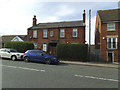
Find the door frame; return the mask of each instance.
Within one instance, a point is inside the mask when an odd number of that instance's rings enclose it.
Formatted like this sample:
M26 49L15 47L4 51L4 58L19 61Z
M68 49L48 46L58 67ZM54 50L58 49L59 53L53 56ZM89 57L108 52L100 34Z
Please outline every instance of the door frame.
M112 64L114 61L114 51L107 51L107 60L109 63L108 57L108 53L112 53Z
M57 48L56 47L58 43L54 42L56 43L52 42L54 43L49 43L49 53L52 54L53 52L53 47ZM51 46L51 44L52 44L52 45ZM55 45L56 46L54 46L54 45Z

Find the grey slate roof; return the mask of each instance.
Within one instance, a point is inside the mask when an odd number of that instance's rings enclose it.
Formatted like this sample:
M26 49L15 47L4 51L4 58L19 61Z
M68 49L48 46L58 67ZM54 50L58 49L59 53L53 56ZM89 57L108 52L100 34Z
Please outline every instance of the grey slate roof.
M28 40L27 39L27 35L3 35L2 38L2 42L4 42L11 41L14 37L18 36L19 37L24 41Z
M28 28L28 30L31 29L40 29L47 28L45 29L50 28L57 28L70 27L75 27L84 26L83 23L82 19L81 21L71 21L57 22L44 23L40 23L35 26Z
M111 9L109 10L99 10L98 13L102 22L115 21L120 21L120 9Z

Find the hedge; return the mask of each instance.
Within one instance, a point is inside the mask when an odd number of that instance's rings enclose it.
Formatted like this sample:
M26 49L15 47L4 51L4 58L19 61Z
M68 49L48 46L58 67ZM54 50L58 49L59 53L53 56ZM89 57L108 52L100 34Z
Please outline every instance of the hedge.
M58 44L57 47L57 54L58 58L62 59L66 59L70 60L71 59L82 60L82 61L86 60L88 52L88 45L86 44Z
M24 41L26 42L18 41L9 41L5 43L4 48L10 48L15 49L19 52L22 52L23 53L28 50L33 49L34 49L34 44L30 42Z

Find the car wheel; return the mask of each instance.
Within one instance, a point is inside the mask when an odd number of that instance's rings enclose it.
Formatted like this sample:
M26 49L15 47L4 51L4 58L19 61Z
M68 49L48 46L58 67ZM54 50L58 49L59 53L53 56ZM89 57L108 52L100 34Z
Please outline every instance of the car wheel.
M17 59L16 56L12 56L11 59L13 61L15 61Z
M25 62L29 62L29 61L28 57L25 57L24 60Z
M46 60L46 64L51 64L51 60L49 58L47 59Z

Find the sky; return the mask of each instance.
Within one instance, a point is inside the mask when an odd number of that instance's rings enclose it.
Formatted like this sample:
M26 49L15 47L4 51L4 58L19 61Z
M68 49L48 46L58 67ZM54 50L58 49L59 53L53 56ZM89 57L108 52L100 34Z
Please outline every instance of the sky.
M63 0L65 1L59 0L21 0L0 0L0 35L26 35L27 33L27 29L32 26L32 19L35 14L37 18L37 23L48 22L52 22L69 21L73 21L82 20L83 18L83 10L85 10L86 14L86 38L87 44L89 41L89 11L91 8L91 43L94 44L94 40L95 26L97 10L102 10L113 9L118 8L118 1L120 0L97 0L97 2L94 0L84 0L84 3L83 0Z

